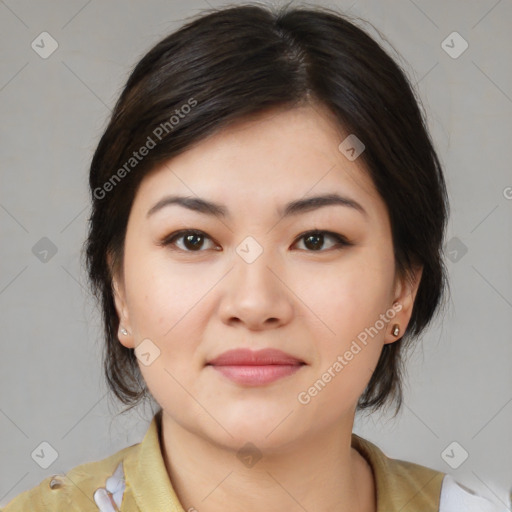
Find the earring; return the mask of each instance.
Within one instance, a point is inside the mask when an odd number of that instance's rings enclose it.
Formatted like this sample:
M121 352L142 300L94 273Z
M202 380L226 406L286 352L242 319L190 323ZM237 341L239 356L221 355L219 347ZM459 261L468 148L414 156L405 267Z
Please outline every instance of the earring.
M120 331L122 334L126 336L127 334L128 336L128 332L125 328L121 328Z
M392 329L392 333L394 336L398 336L400 331L400 328L398 324L394 324Z

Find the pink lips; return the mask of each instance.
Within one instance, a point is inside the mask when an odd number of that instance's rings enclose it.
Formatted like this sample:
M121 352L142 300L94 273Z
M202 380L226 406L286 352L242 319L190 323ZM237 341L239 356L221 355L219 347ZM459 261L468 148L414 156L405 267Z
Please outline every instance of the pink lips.
M273 349L265 349L257 351L253 351L248 349L235 349L226 352L208 362L206 366L211 366L228 378L236 383L255 386L267 384L294 373L306 363L294 357L279 350Z

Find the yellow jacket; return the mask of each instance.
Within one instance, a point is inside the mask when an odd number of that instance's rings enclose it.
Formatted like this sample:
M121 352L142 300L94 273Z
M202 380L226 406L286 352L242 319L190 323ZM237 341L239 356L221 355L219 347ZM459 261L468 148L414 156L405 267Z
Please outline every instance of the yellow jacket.
M65 475L56 475L48 477L37 486L22 493L5 506L2 512L55 512L59 511L102 512L185 512L173 489L167 473L162 455L159 438L161 411L154 416L142 442L125 448L102 460L83 464L72 469ZM377 512L453 512L474 510L480 512L500 510L483 498L467 492L457 485L453 479L443 481L446 474L420 465L387 457L376 445L352 433L352 445L367 459L373 470L376 483ZM446 504L440 508L441 500Z

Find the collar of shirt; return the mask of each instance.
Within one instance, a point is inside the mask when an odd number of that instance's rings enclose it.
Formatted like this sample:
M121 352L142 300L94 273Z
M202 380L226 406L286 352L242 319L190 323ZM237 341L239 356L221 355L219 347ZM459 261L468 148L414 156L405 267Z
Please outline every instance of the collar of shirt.
M153 512L159 510L165 510L171 512L184 512L177 496L171 484L164 461L160 444L160 426L162 410L160 410L154 417L148 429L142 442L138 445L138 449L129 453L123 463L127 489L131 490L137 505L141 512Z

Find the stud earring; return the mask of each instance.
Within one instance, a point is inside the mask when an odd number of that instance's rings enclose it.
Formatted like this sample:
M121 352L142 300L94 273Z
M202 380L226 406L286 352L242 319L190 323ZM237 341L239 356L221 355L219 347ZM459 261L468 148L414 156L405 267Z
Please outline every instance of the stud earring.
M400 328L398 324L394 324L392 329L392 333L394 336L398 336L400 331Z
M127 334L128 336L128 332L125 328L121 328L120 331L122 334L126 336Z

